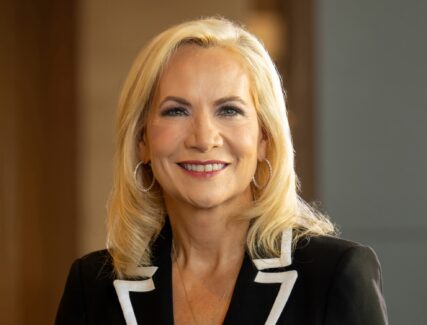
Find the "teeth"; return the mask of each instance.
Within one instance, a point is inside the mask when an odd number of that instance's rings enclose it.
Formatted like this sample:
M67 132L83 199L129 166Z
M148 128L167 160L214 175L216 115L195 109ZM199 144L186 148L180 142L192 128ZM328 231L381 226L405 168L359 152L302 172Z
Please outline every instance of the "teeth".
M185 169L190 171L205 172L210 172L220 170L224 168L225 166L225 164L220 164L215 163L213 164L208 164L204 165L196 164L181 164Z

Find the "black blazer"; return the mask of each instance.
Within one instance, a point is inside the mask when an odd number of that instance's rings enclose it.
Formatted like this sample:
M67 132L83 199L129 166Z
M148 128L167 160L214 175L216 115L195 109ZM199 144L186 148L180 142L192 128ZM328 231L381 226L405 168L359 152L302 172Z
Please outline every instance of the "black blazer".
M381 272L377 257L370 248L336 238L323 236L302 240L291 255L291 231L285 231L282 238L282 253L280 258L251 260L246 254L237 279L230 305L223 324L239 324L330 325L379 325L388 324L385 304L382 294ZM56 319L56 325L75 324L128 324L173 324L173 312L170 251L172 235L170 226L166 224L153 247L153 266L142 268L146 278L138 280L117 280L114 276L111 257L106 250L92 253L75 261L71 268Z

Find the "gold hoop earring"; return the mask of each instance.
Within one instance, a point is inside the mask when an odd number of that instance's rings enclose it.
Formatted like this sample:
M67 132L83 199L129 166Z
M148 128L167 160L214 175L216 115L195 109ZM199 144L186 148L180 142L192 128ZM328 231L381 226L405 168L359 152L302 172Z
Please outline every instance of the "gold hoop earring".
M145 163L142 161L140 161L136 166L133 173L134 179L137 189L145 193L149 192L153 187L155 183L155 180L154 175L151 183L148 187L144 187L144 185L142 180L141 178L141 182L138 181L138 177L137 176L139 167L143 165ZM142 185L139 184L141 183Z
M266 186L269 182L272 176L272 166L269 160L265 158L263 161L267 164L269 173L269 176L267 182L262 186L259 185L255 179L255 174L252 178L252 181L254 185L257 189L262 189L266 187Z

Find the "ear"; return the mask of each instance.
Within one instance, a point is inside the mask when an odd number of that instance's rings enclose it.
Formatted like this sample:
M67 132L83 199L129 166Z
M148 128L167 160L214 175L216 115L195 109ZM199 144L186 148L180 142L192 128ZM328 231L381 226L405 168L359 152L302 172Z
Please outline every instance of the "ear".
M260 136L258 147L258 153L257 155L258 161L262 161L267 158L267 154L268 138L264 131L262 130L261 129Z
M138 155L139 159L145 163L147 163L150 161L150 157L148 145L147 145L145 140L144 137L142 137L138 144Z

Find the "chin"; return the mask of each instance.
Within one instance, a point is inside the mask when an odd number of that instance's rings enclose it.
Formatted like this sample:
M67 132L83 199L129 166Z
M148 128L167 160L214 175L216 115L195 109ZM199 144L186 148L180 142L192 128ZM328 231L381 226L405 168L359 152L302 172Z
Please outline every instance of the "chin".
M190 202L191 205L197 208L204 209L211 209L216 207L222 204L223 202L220 200L214 199L210 197L211 198L205 198L191 199Z
M225 197L223 195L213 196L212 195L207 197L206 196L200 197L191 197L188 201L193 207L201 209L211 209L223 207L228 206L235 206L236 210L241 208L241 206L246 206L247 200L252 200L243 196L239 196Z

